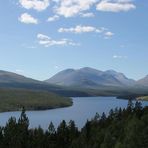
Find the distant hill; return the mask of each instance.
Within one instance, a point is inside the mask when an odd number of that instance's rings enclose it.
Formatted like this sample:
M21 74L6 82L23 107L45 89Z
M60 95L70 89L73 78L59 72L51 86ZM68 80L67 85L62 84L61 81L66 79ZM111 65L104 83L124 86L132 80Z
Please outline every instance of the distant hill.
M148 87L148 75L143 78L137 81L137 85L145 86Z
M0 70L0 88L18 88L33 89L37 90L35 89L48 90L56 89L60 88L60 87L53 85L48 84L45 82L40 81L20 75L12 72L4 71Z
M50 84L55 84L61 86L79 87L84 88L97 88L103 86L109 87L112 86L118 87L117 86L123 87L124 86L131 86L135 84L135 81L126 77L124 74L111 70L105 71L101 71L91 68L87 67L76 70L72 69L67 69L58 73L51 78L44 81Z
M31 79L32 78L28 78L24 76L11 72L4 71L0 70L0 83L39 83L39 81Z

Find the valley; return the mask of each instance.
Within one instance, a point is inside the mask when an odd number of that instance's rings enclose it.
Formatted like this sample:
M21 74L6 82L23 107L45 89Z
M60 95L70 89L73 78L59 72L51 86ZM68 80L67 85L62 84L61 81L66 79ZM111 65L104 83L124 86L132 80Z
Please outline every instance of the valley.
M124 74L111 70L106 71L102 71L87 67L76 70L72 69L68 69L58 73L50 79L44 81L40 81L29 78L15 73L4 71L0 71L0 111L15 111L20 110L23 106L28 110L42 110L62 107L71 106L73 101L68 97L79 97L102 96L111 96L119 98L131 99L139 97L148 95L148 86L146 82L147 77L144 78L138 81L131 79L127 78ZM147 98L144 97L145 101Z

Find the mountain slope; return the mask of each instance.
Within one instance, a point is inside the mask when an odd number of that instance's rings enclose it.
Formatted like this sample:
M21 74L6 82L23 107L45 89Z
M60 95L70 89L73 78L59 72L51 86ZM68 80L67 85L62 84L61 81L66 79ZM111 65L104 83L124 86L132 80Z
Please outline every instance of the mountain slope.
M60 72L51 78L47 80L44 81L47 82L51 84L54 84L62 86L83 87L81 88L96 88L102 86L130 86L134 84L136 82L133 80L129 79L121 73L119 73L115 71L111 70L105 71L101 71L91 68L87 67L76 70L72 69L68 69Z
M143 86L147 86L148 88L148 75L143 78L137 81L137 84Z
M68 87L59 86L52 84L47 83L42 81L35 80L18 74L6 71L4 71L0 70L0 89L15 89L24 90L24 88L27 92L27 90L36 91L46 91L50 92L63 96L69 96L67 97L76 96L88 96L89 94L87 92L79 90L75 90L67 88Z
M29 78L26 77L12 72L9 72L0 70L0 83L39 83L39 81Z
M20 75L12 72L4 71L0 70L0 88L4 88L2 87L6 88L8 87L13 88L34 89L42 89L40 90L44 89L43 90L57 89L59 88L60 90L60 87L54 85L48 84L48 83L36 80Z

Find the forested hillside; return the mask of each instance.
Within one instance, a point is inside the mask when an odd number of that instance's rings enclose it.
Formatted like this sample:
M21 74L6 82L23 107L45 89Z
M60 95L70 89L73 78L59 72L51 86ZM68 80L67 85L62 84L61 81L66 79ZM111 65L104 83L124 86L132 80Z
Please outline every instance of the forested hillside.
M57 108L70 106L72 105L72 101L71 98L59 96L59 95L50 92L42 91L37 91L22 89L0 89L0 112L15 111L21 110L22 107L25 107L26 110L43 110Z
M141 103L137 102L134 106L130 100L126 109L117 108L110 111L108 117L103 113L102 115L96 114L94 118L90 121L87 121L84 127L79 131L74 122L75 121L70 121L68 124L63 120L56 130L51 122L49 126L48 130L44 131L41 127L34 129L29 129L29 120L26 115L24 108L19 119L17 120L14 118L10 118L5 127L0 127L0 147L3 148L148 148L148 107L142 108Z

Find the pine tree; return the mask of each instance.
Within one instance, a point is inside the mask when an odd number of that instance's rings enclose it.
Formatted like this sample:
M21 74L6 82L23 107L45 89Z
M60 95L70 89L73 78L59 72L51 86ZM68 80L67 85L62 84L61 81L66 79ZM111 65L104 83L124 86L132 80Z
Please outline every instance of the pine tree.
M67 148L69 144L69 131L66 123L65 120L63 120L57 129L57 144L59 148Z
M78 128L76 127L75 122L71 120L69 123L68 127L69 133L69 139L70 143L79 136Z
M49 135L54 135L56 133L55 128L52 122L50 122L48 129Z
M29 132L28 134L29 121L28 117L27 117L25 112L25 108L23 107L20 118L18 120L18 125L19 139L20 143L21 141L22 148L26 148L28 144L28 136Z

